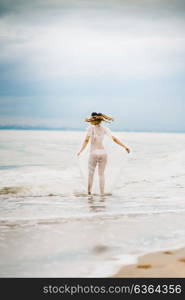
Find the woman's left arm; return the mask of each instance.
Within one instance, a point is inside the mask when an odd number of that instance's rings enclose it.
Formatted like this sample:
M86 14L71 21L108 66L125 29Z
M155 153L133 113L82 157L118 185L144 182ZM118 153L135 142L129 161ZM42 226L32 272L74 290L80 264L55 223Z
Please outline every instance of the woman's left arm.
M86 136L86 137L79 152L78 151L77 156L79 156L83 150L84 150L88 143L90 139L90 136Z

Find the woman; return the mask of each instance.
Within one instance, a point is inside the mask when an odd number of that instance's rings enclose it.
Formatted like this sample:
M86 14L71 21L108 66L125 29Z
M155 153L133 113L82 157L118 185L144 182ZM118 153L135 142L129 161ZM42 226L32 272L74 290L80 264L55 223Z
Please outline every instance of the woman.
M104 194L104 188L105 184L104 173L107 162L107 154L104 147L103 143L103 139L105 134L109 136L116 143L121 146L129 153L130 149L120 142L119 139L112 135L111 131L107 128L101 125L102 120L103 121L107 122L112 121L114 119L104 114L100 113L93 112L90 118L86 118L85 121L90 123L91 125L88 129L87 134L80 150L77 154L79 156L83 150L84 150L88 143L91 137L91 143L89 159L88 170L88 193L90 196L91 192L93 183L93 179L96 166L98 165L99 185L101 194Z

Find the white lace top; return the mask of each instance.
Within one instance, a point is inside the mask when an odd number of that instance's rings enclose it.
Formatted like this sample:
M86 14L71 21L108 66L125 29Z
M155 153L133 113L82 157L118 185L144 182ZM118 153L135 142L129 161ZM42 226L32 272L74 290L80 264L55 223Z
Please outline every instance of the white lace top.
M112 134L109 128L105 127L101 125L90 125L87 130L87 137L88 135L91 139L91 147L90 151L93 151L99 149L104 149L103 140L105 135L110 136L108 137L112 138Z

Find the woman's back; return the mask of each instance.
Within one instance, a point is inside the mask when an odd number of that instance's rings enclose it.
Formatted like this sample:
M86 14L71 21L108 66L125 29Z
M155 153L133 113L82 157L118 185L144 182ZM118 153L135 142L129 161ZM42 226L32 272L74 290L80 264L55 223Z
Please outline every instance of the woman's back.
M112 136L110 130L107 128L98 124L100 125L92 125L88 128L88 132L87 135L90 136L91 140L91 147L90 151L93 151L97 149L104 149L103 141L104 137L105 134L109 136Z

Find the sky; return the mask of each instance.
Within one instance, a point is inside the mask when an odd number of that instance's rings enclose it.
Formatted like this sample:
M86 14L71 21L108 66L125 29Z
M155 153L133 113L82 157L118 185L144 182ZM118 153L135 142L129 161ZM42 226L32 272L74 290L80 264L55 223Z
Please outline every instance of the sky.
M0 125L16 125L62 127L79 129L86 127L84 119L94 111L104 113L114 117L115 121L112 125L112 129L134 131L154 131L185 132L185 26L185 0L31 0L0 0Z

